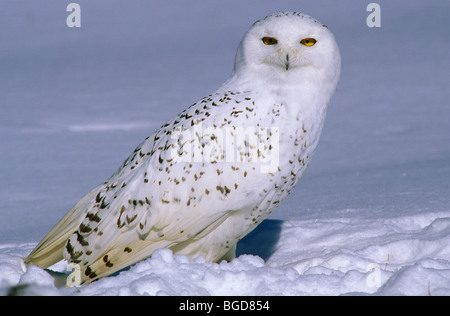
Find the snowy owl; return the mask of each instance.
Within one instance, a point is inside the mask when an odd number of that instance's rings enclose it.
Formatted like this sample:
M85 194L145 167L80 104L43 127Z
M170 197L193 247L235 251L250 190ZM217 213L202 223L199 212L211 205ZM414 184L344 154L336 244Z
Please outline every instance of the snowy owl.
M109 275L150 256L157 248L169 248L176 254L183 254L193 258L203 255L206 260L215 262L234 259L236 243L251 231L276 208L294 187L309 163L319 139L326 115L327 108L338 82L340 71L340 56L338 47L332 34L325 25L305 14L294 12L278 12L255 22L242 39L237 51L232 75L218 90L190 106L143 141L111 177L84 196L43 239L25 260L26 264L46 268L65 258L75 268L66 281L69 286L85 284Z

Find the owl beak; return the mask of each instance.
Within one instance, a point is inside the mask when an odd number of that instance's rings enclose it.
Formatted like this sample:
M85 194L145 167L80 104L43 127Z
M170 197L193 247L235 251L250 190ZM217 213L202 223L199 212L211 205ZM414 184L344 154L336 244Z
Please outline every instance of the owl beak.
M286 54L285 67L286 71L290 70L289 69L289 54Z

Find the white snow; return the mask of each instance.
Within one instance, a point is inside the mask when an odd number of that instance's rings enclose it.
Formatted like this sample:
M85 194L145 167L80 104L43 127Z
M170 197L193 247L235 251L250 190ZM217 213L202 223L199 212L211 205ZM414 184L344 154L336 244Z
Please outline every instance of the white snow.
M447 213L428 213L428 214L389 219L367 220L354 220L348 217L329 220L281 221L269 220L241 243L239 250L242 254L230 263L224 262L218 264L207 262L201 257L191 261L184 255L173 255L169 249L158 249L153 256L118 274L76 289L55 287L52 276L42 269L32 266L24 273L18 259L32 249L29 244L7 245L0 249L0 263L2 267L0 286L4 294L12 290L7 285L24 285L21 294L102 295L313 295L360 294L393 295L449 295L450 258L450 218ZM66 264L61 263L51 268L62 273L65 278L69 272ZM278 237L272 251L267 251L267 239ZM266 257L266 262L260 257Z
M78 1L82 9L82 28L70 29L65 25L66 5L57 0L48 0L45 5L28 0L24 2L5 1L6 10L0 10L0 61L0 295L414 295L450 295L450 112L449 101L450 46L447 16L450 6L447 0L407 2L378 1L382 10L381 28L371 29L366 26L366 4L347 0L339 1L325 0L300 4L296 1L250 1L244 8L239 1L192 1L188 8L184 1ZM212 264L200 258L190 261L186 256L174 256L168 249L159 249L153 256L117 274L78 288L61 287L68 272L66 263L61 262L47 271L36 267L23 268L21 260L82 195L111 175L135 147L161 124L220 85L229 75L240 38L253 21L277 10L301 10L328 25L335 35L342 54L342 75L338 90L332 102L319 146L310 166L294 191L270 217L238 244L238 258L229 263Z

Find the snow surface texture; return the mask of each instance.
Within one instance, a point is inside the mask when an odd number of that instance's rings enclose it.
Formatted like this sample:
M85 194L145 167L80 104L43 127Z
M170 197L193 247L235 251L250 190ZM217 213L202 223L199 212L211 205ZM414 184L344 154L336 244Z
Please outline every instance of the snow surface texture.
M379 295L450 295L450 114L448 81L450 49L447 15L450 8L448 1L394 3L378 0L382 10L382 28L371 29L366 26L366 3L351 1L317 1L313 2L249 0L244 8L239 1L194 1L188 6L182 1L78 1L82 9L82 28L70 30L65 24L67 3L48 0L45 7L34 1L5 1L5 9L0 11L1 70L0 75L0 259L0 295L304 295L374 294ZM23 272L21 260L82 195L109 176L141 141L165 121L219 86L230 72L239 40L253 21L278 10L301 10L327 24L334 33L342 54L342 74L339 86L330 108L321 140L311 165L291 195L269 218L238 244L238 258L229 263L215 264L173 255L166 249L159 250L151 257L118 274L76 289L57 286L68 272L65 262L55 265L52 274L34 266Z
M328 220L284 221L268 220L242 242L238 251L243 254L230 263L224 262L218 264L207 262L201 257L191 262L187 256L175 255L168 249L157 250L152 257L133 266L128 270L77 289L69 288L57 289L53 277L44 270L31 266L25 274L19 263L18 256L26 254L33 248L29 245L5 245L0 250L0 261L2 271L0 287L4 294L95 295L323 295L367 293L385 295L445 295L449 293L450 245L448 238L450 231L450 218L442 218L443 214L427 214L388 220L354 220L347 218ZM56 264L53 269L62 273L65 278L68 273L66 264ZM270 245L276 235L276 245ZM17 285L9 288L8 283ZM270 252L267 246L274 248Z

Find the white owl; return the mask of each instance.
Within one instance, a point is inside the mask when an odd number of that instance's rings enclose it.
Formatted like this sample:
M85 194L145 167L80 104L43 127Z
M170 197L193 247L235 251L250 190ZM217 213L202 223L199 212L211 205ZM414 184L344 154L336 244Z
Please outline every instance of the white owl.
M305 170L317 145L325 119L327 107L336 88L340 72L340 54L334 38L328 28L309 16L294 12L280 12L268 16L254 23L239 45L232 75L218 90L189 107L144 140L112 176L81 199L44 238L24 261L45 268L63 259L68 260L75 269L66 281L68 285L85 284L106 276L148 257L158 248L169 248L176 254L184 254L193 257L202 255L209 261L233 260L237 242L255 228L291 191Z

